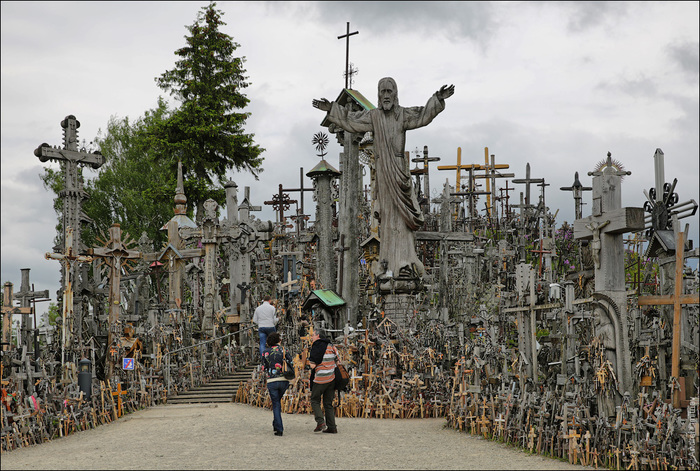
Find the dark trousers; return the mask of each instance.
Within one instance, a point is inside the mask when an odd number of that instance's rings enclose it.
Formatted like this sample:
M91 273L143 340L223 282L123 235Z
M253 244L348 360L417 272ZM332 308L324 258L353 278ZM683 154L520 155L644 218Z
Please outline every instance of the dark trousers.
M324 384L313 383L312 393L310 399L315 420L317 424L324 423L324 410L325 412L325 423L328 428L332 429L336 428L335 417L335 413L333 405L333 401L335 393L335 388L334 381ZM321 408L321 401L323 401L323 411Z
M273 420L273 429L276 431L283 432L283 426L281 412L281 399L283 396L289 385L289 381L276 381L272 382L267 382L267 388L272 402Z

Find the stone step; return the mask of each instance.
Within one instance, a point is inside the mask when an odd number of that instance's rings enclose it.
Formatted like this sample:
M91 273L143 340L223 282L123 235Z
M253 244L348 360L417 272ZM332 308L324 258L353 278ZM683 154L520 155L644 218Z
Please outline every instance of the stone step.
M234 399L240 384L250 378L255 367L246 367L235 372L186 391L183 391L174 396L170 397L167 402L171 404L196 403L217 403L232 402Z

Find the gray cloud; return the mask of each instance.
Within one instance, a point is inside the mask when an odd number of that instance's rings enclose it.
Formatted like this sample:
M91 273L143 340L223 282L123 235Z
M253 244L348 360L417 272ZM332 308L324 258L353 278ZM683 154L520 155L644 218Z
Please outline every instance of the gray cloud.
M333 21L339 24L350 20L351 33L361 26L381 37L410 30L430 37L438 35L451 41L466 39L472 40L483 47L487 46L497 27L493 5L487 2L386 2L358 1L360 2L320 2L316 3L318 17L325 22ZM345 34L341 29L337 35Z
M624 2L611 2L587 1L585 2L569 2L557 3L557 5L563 7L568 14L567 29L573 33L582 33L598 27L614 26L617 22L621 21L626 14L629 5Z
M700 56L699 52L700 48L700 43L691 41L683 41L681 42L675 42L667 46L666 49L670 57L673 61L687 77L689 81L697 82L700 75Z
M629 78L622 76L615 80L603 81L597 84L595 88L604 91L614 93L622 93L636 98L640 97L651 98L658 94L658 87L655 80L640 73L635 78Z

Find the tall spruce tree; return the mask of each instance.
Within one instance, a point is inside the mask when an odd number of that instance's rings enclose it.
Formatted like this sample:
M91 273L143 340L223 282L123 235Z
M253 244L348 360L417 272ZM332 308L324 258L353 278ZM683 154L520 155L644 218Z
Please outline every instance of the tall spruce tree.
M218 31L225 23L221 20L222 12L216 9L216 3L212 2L199 12L195 23L187 28L192 35L185 36L187 45L174 53L179 56L174 69L167 71L155 79L159 87L168 92L181 102L181 106L175 110L165 122L152 128L153 147L176 169L178 159L183 163L185 192L189 201L201 212L203 202L210 197L223 205L225 201L225 193L221 186L225 179L226 170L248 170L257 178L263 159L260 155L264 150L254 143L253 134L244 133L244 126L251 113L242 111L250 101L242 91L248 86L244 67L245 57L233 57L238 45L231 36Z

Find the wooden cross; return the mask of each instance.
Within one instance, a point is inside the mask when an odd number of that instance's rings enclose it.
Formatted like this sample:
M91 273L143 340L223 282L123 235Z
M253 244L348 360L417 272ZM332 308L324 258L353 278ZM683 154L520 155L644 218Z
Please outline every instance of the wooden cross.
M438 166L437 169L440 170L456 170L456 188L459 189L461 185L461 170L469 168L473 170L483 170L483 166L476 164L462 165L461 156L461 147L457 147L457 161L456 165L452 165Z
M15 294L15 297L20 300L20 307L25 309L30 307L30 312L26 312L22 314L22 324L21 326L23 334L22 338L25 345L29 345L29 341L28 337L29 333L29 314L34 314L33 325L35 330L37 327L35 309L31 308L30 303L40 301L49 300L49 290L35 291L32 283L30 286L29 277L30 268L23 268L21 271L21 278L20 291ZM38 353L37 350L38 346L35 342L35 358Z
M266 205L270 205L278 212L279 218L277 222L284 223L284 211L289 209L290 205L298 202L295 200L291 200L288 194L283 193L283 189L282 184L279 184L279 190L277 194L273 195L272 200L263 202Z
M66 323L68 320L73 321L73 291L72 286L71 267L74 262L82 263L83 262L90 262L94 259L90 256L77 255L74 251L73 236L73 227L66 228L65 247L64 254L56 253L46 253L44 258L58 260L62 262L64 266L64 270L65 282L63 299L62 320L62 355L61 357L62 365L65 364L65 347L71 345L71 337L67 328Z
M68 115L61 123L63 130L63 148L52 147L44 143L34 150L34 154L42 163L50 160L59 162L64 170L64 188L61 194L64 201L62 225L65 231L71 228L76 231L73 235L72 242L72 249L75 254L81 252L80 235L80 217L82 201L86 196L81 183L77 165L89 166L94 169L101 167L105 161L104 157L97 151L90 153L78 148L78 129L81 125L73 115ZM72 278L77 280L77 272L73 271ZM64 253L68 252L68 247L64 243Z
M536 184L543 183L545 179L541 178L531 178L530 170L530 166L529 161L526 165L526 177L523 179L513 179L512 181L513 183L524 184L526 185L525 202L526 207L531 207L530 194L530 184Z
M127 391L122 391L121 382L117 383L117 387L116 391L111 392L112 396L116 396L117 400L117 404L116 413L117 417L121 417L123 414L123 407L122 396L127 394ZM110 390L111 391L111 387Z
M186 259L203 256L203 249L185 249L185 242L180 236L178 228L178 224L175 219L171 219L167 224L168 240L166 247L159 252L143 254L143 258L148 262L161 262L168 266L169 282L169 310L179 309L178 304L182 302L182 279L184 270L184 266Z
M669 295L643 296L638 298L638 303L640 306L649 305L673 305L674 316L673 321L672 354L672 376L677 379L680 374L680 354L681 332L681 316L683 304L696 304L700 303L700 298L698 294L683 294L683 275L684 259L685 233L680 231L678 218L674 216L674 230L676 234L675 270L674 293ZM680 408L680 389L674 389L673 394L673 408Z
M28 308L17 307L13 306L13 283L8 281L4 285L2 312L3 316L2 327L2 351L8 351L11 344L11 338L12 318L14 314L22 314L22 315L31 313L31 308L27 307Z
M489 163L489 154L488 147L484 147L485 155L485 174L476 176L476 178L486 178L487 210L487 214L490 218L492 209L491 202L492 202L491 197L495 203L496 181L497 178L510 178L515 176L514 174L510 173L503 174L495 170L500 169L509 169L509 164L503 164L495 165L495 155L491 153Z
M141 252L134 250L130 250L122 241L122 235L120 224L114 223L109 230L109 239L104 247L88 249L88 254L92 256L102 258L110 269L109 310L109 323L107 344L110 348L114 340L113 335L113 327L118 323L119 319L121 299L120 287L122 267L130 260L141 258ZM106 377L107 380L111 379L113 373L114 363L112 356L108 354Z
M505 187L499 188L501 195L495 198L501 202L501 213L503 218L510 217L509 192L516 189L508 186L508 180L506 180ZM504 207L503 201L505 201L505 210ZM505 193L505 196L502 195Z
M578 172L575 172L574 182L571 187L560 187L560 190L565 191L572 191L575 204L575 220L582 219L582 195L584 191L591 191L593 187L584 187L579 180L579 176Z
M350 75L349 64L349 42L350 36L355 35L360 33L357 31L350 33L350 29L349 22L347 22L347 27L346 34L338 36L338 39L346 38L346 55L345 78L345 88L348 89L348 80Z
M440 161L440 157L429 157L428 147L429 146L425 145L423 151L423 157L417 157L411 160L414 162L423 162L423 168L419 170L423 176L424 195L428 200L428 207L429 209L430 197L429 174L429 162L435 162Z
M539 244L539 250L532 249L531 252L539 254L539 262L538 275L540 278L542 274L543 258L543 254L550 254L553 252L550 250L543 250L543 242L544 236L541 225L540 227Z

